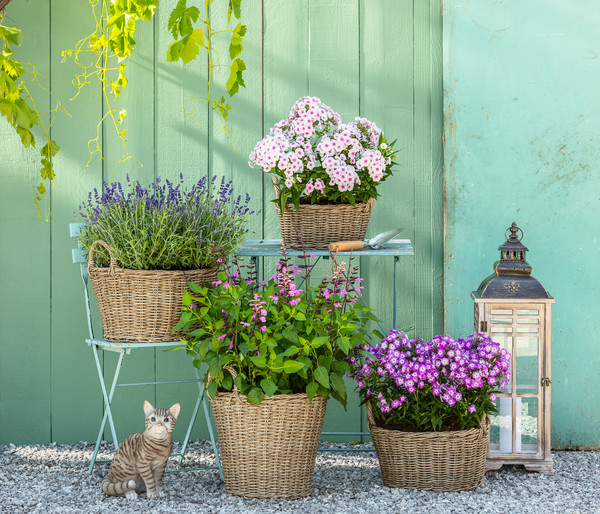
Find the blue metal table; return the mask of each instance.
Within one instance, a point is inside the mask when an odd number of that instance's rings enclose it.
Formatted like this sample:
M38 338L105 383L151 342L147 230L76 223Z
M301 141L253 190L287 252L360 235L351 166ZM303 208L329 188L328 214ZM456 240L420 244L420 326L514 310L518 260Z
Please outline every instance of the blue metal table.
M397 329L397 297L396 293L397 275L397 262L401 256L411 256L415 254L410 239L392 239L385 244L382 249L375 250L369 248L365 248L358 250L338 252L335 257L392 257L394 262L393 273L393 328ZM247 256L251 258L253 262L258 276L260 270L259 257L277 257L281 255L281 241L277 240L247 240L240 246L236 252L237 256ZM332 254L327 250L307 250L306 252L288 249L286 253L290 256L296 256L300 257L305 254L315 255L317 258L311 267L311 271L320 259L330 259Z
M377 250L366 248L358 250L339 252L335 254L335 258L344 257L384 257L393 258L393 328L397 329L397 262L401 256L411 256L415 254L410 239L394 239L387 242L382 248ZM236 255L250 257L253 262L258 277L260 270L259 257L280 257L282 248L280 240L246 240L236 251ZM320 259L329 260L332 256L328 250L307 250L306 252L287 249L287 255L294 257L301 257L306 254L317 256L309 271L309 274ZM322 432L322 435L349 436L355 435L360 436L370 435L370 432ZM319 451L373 451L369 449L355 448L350 450L340 449L322 449Z

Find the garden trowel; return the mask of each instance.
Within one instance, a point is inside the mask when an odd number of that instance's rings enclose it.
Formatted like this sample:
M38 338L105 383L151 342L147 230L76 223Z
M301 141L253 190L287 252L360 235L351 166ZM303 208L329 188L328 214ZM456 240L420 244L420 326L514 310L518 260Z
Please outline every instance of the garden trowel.
M358 250L367 247L374 249L381 249L385 243L399 234L405 229L402 228L398 228L381 233L366 241L345 241L333 242L328 245L328 248L331 253L336 253L344 251Z

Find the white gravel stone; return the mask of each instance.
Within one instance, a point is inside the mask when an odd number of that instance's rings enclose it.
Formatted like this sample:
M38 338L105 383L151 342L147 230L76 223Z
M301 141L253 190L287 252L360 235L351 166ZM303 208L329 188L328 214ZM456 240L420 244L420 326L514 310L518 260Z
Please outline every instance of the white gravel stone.
M101 483L109 468L108 463L98 464L91 475L87 472L94 445L82 442L71 446L62 444L17 446L11 444L0 447L0 512L67 513L174 513L191 512L214 513L385 513L404 512L443 513L498 512L515 514L528 513L600 513L600 451L553 452L555 472L551 474L528 472L519 466L506 466L500 470L487 472L480 488L474 491L455 493L438 493L386 488L382 483L377 460L373 452L319 452L314 478L314 491L310 497L294 501L249 500L227 495L216 470L177 472L167 473L163 481L164 499L148 500L143 493L137 502L105 496L101 490ZM185 463L194 466L214 464L210 443L196 442L189 445ZM103 444L98 458L110 458L113 450L112 445ZM322 447L351 449L349 444L323 443ZM177 466L174 459L169 468Z

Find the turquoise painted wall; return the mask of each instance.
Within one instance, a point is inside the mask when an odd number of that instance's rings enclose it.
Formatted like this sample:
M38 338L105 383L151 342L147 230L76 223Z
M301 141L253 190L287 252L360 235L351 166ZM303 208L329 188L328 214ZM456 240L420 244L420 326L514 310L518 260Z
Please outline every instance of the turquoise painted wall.
M597 2L545 0L484 2L446 0L443 15L444 22L445 206L445 303L447 332L462 335L472 332L473 305L469 295L492 270L505 229L515 220L523 230L533 274L556 299L553 311L552 386L552 444L554 448L579 447L600 448L600 416L596 391L600 378L599 293L600 175L597 170L600 153L598 121L600 114L597 86L600 82L600 6Z
M395 226L405 226L404 236L414 241L415 255L399 262L398 324L411 335L429 337L443 330L442 79L442 25L440 0L243 0L243 22L249 27L244 41L245 87L232 101L231 123L239 152L233 151L208 108L197 110L198 125L181 110L186 99L203 94L207 67L205 59L187 65L166 63L165 54L170 41L166 21L177 0L161 0L153 23L139 25L136 33L137 47L127 69L128 84L116 107L128 109L126 123L130 154L144 164L140 168L134 160L114 168L122 150L109 126L100 134L105 161L93 160L88 168L88 144L105 109L98 85L93 83L72 103L74 65L62 62L61 53L93 30L88 2L81 0L12 0L4 24L23 29L24 46L14 51L22 60L36 63L45 89L33 86L40 111L50 111L60 99L73 117L57 116L50 133L62 148L54 162L57 175L50 194L52 223L40 223L32 203L38 173L35 152L25 150L4 119L0 121L0 419L0 443L65 442L94 439L102 413L102 399L91 352L84 344L86 329L79 271L70 261L68 226L79 203L104 180L124 180L126 173L148 183L156 177L175 178L182 171L190 181L212 173L233 178L237 190L250 192L257 215L251 223L251 237L279 238L269 178L247 167L248 153L271 125L287 115L294 101L304 95L317 95L349 121L359 114L373 120L392 138L398 138L399 164L396 175L387 182L373 213L368 236ZM141 429L141 404L145 398L167 407L180 400L183 407L175 437L182 438L195 400L194 385L175 385L156 388L149 386L115 399L114 408L122 436ZM187 355L152 351L138 354L123 369L123 380L132 381L190 377L193 373ZM360 266L367 282L367 298L387 327L391 327L391 263L363 261ZM325 429L339 431L365 429L355 396L347 414L330 402ZM216 25L226 23L226 0L216 0L212 5ZM108 380L116 359L108 354L103 363ZM216 77L215 96L225 95L223 77ZM206 430L197 429L194 437L206 437Z

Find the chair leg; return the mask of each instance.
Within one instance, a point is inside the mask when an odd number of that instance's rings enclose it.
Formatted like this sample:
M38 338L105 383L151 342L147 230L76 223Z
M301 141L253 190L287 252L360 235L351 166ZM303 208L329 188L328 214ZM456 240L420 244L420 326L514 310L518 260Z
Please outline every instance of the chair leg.
M119 352L119 356L112 383L109 394L107 392L101 365L98 354L98 350L96 346L92 344L96 365L104 400L105 410L98 434L88 473L91 473L95 464L100 444L103 439L103 435L107 420L110 426L111 432L116 449L118 449L118 441L112 415L111 407L112 401L118 380L125 352Z
M181 453L178 464L181 466L185 455L188 442L199 410L200 404L202 404L204 412L206 424L209 431L209 435L216 461L217 466L221 480L224 480L219 454L216 443L209 413L206 403L204 381L203 383L204 374L201 374L197 368L194 368L198 381L199 393L192 415L185 438L184 439Z

